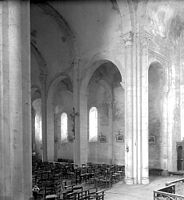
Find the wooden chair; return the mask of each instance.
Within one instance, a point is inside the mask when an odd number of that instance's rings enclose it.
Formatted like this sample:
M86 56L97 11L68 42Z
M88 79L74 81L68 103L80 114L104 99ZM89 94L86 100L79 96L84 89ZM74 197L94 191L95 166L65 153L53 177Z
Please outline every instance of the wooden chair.
M99 200L103 200L104 198L104 190L98 190L98 188L94 188L96 187L92 188L89 188L88 191L89 200L94 199Z

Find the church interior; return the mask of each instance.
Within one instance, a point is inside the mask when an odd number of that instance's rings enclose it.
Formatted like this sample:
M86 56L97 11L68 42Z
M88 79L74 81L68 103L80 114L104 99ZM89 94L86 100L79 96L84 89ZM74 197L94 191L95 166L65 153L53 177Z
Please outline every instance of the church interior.
M93 199L104 200L124 199L123 195L119 198L107 193L118 186L122 192L124 187L133 192L136 187L149 187L153 182L153 177L159 177L166 182L168 177L172 177L172 181L161 189L151 193L150 200L168 199L168 192L171 196L169 199L176 199L175 193L184 199L176 190L176 182L184 183L184 117L184 4L182 0L101 0L97 1L89 0L51 0L47 1L25 0L8 0L0 2L0 137L0 200L56 199L71 200ZM127 200L137 198L124 197Z

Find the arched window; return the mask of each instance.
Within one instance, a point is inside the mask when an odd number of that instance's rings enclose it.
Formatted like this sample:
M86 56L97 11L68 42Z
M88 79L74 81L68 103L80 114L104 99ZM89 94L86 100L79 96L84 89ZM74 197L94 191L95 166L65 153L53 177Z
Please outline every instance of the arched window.
M98 111L96 107L91 107L89 111L89 141L97 141L98 133Z
M41 116L38 114L36 114L35 117L35 136L36 140L41 141L42 141L42 123Z
M68 134L68 117L66 113L62 113L61 116L61 142L67 142Z

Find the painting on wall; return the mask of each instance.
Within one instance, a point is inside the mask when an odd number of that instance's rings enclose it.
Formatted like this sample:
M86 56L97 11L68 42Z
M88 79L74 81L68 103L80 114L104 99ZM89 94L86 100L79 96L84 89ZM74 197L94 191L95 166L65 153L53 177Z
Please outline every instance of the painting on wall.
M117 134L115 134L115 138L116 142L122 142L120 143L124 142L124 135L122 130L121 129L117 131Z
M100 143L106 143L107 141L107 139L105 135L101 134L100 136L99 134L99 139Z
M124 135L123 135L119 133L116 135L116 142L124 142Z

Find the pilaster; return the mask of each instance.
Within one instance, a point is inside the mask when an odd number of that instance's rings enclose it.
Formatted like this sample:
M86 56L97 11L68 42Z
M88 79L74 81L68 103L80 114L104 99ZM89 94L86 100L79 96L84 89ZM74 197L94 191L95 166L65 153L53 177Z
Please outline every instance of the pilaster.
M33 153L36 149L34 148L36 148L35 137L35 111L33 107L31 110L32 115L31 113L32 119L32 151Z
M47 161L47 99L46 88L47 74L45 73L40 73L40 77L38 78L40 78L41 86L41 105L42 121L42 142L43 154L42 159L43 157L43 161Z
M148 36L144 34L140 34L140 64L141 62L139 73L140 78L141 76L140 83L140 89L139 87L140 93L140 119L141 117L140 124L141 146L141 183L144 184L148 184L149 182L149 146L148 139L149 135L148 130L148 69L149 65L148 60L148 52L149 38Z
M125 46L125 71L126 75L125 84L125 182L128 184L132 184L134 183L133 174L133 145L134 147L133 140L133 87L133 79L132 75L133 67L133 59L132 61L133 55L133 34L134 33L130 32L125 35L123 35L123 39Z
M148 170L148 45L147 38L141 33L134 33L130 32L123 36L123 40L125 45L125 71L126 75L125 86L125 180L127 184L145 184L149 183Z
M74 78L73 76L74 88L73 98L75 113L75 119L74 117L75 123L75 130L74 149L74 163L80 166L81 164L86 163L87 163L88 159L88 149L87 122L88 124L87 118L88 114L87 107L87 98L86 91L82 89L81 90L81 86L79 78L79 69L80 59L78 58L75 59L74 68Z

